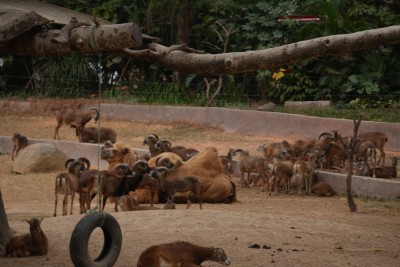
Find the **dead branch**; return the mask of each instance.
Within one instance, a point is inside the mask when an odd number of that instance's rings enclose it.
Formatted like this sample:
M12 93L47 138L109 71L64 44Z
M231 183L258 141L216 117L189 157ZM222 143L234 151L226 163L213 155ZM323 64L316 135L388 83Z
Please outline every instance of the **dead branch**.
M346 189L348 204L351 213L352 212L356 212L357 210L357 206L353 198L351 186L352 180L353 165L354 157L354 153L357 142L357 140L358 130L362 120L362 114L360 114L358 120L353 119L354 127L354 131L353 136L350 140L349 145L344 147L347 149L348 161L349 162L348 167L348 171L346 181Z

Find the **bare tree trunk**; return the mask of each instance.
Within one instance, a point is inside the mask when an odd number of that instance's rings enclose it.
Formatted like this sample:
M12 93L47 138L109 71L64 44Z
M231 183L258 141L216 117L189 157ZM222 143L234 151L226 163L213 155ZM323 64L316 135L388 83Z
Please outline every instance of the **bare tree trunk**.
M353 164L354 156L354 152L357 142L357 140L358 130L362 120L362 115L360 115L358 120L353 120L354 126L354 132L353 136L350 140L349 145L347 148L348 154L348 172L346 180L346 189L348 204L351 213L352 212L356 212L357 210L357 206L355 202L354 201L352 193L352 188L351 184L352 182Z
M4 205L2 197L1 189L0 191L0 254L2 254L3 255L5 251L5 246L8 241L9 240L11 235L9 226L7 216L5 212Z

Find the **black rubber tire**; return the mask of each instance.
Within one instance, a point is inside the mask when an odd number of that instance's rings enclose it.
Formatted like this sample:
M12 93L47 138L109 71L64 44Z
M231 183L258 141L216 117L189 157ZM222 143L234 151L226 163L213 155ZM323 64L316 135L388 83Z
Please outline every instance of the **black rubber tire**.
M122 235L120 226L115 218L107 213L103 212L97 212L87 215L82 218L75 227L70 240L70 257L75 267L110 267L114 265L118 258L121 250L122 242ZM98 226L102 229L104 236L104 242L103 247L99 255L94 260L90 258L88 247L89 240L92 233Z

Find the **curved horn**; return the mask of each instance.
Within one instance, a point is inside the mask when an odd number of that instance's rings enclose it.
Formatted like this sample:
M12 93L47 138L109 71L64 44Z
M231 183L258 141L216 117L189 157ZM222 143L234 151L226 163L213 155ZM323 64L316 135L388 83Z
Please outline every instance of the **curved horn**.
M333 132L324 132L320 134L318 138L319 139L323 136L329 135L330 136L333 138L334 138L334 136Z
M78 157L78 161L82 162L86 164L85 168L88 169L89 169L91 165L89 160L88 159L84 157L80 157L79 159Z
M90 109L89 107L89 111L94 110L95 112L94 116L93 114L92 117L93 121L96 122L100 119L100 114L99 109L95 107L91 107Z
M70 158L72 159L68 159L65 163L65 168L67 168L68 170L69 164L70 163L74 161L76 160L74 159Z
M114 169L116 173L120 176L121 176L121 178L126 175L128 175L132 173L132 171L129 167L128 164L124 163L123 163L116 165Z
M158 142L159 138L158 135L153 133L154 134L150 134L150 136L154 136L154 137Z

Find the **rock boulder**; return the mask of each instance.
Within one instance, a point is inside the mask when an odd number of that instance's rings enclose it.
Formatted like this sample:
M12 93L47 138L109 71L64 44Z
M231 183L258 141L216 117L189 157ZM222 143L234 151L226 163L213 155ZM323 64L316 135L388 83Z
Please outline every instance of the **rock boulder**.
M67 156L53 144L45 143L35 143L28 146L24 149L20 151L14 162L13 167L14 172L22 174L27 173L52 172L66 170L64 165L67 159Z

